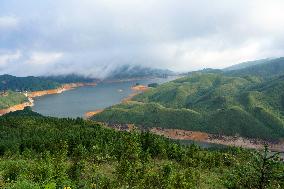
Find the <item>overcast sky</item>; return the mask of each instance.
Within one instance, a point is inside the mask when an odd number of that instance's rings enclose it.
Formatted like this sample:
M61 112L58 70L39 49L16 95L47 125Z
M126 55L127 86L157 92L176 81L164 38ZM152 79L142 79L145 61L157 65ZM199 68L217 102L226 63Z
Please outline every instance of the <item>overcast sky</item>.
M89 74L98 77L103 77L118 65L128 64L133 65L143 65L158 68L165 68L177 71L186 71L204 68L221 68L244 61L272 57L284 56L284 0L278 0L147 0L0 0L0 75L5 73L24 76L33 75L72 73Z

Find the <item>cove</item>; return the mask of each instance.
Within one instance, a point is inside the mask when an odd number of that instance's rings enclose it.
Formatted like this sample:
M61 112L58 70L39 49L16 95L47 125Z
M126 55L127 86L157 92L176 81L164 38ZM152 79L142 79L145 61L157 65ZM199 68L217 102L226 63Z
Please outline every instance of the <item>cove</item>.
M132 92L131 87L137 83L144 85L147 85L151 83L157 83L161 84L172 80L177 78L175 77L170 77L166 78L158 78L144 79L132 81L106 82L101 82L96 85L98 86L87 86L81 87L68 91L66 91L60 94L42 96L34 98L34 107L33 105L32 110L46 116L59 117L71 117L69 118L83 117L86 112L99 110L113 105L121 102L125 98L129 96Z

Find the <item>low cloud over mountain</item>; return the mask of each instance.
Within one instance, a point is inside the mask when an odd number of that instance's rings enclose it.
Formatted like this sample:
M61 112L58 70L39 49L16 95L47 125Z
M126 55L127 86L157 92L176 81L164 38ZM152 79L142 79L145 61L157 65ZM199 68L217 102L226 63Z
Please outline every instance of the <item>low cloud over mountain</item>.
M13 0L1 0L0 5L0 75L5 73L23 76L28 75L64 74L75 73L103 78L114 71L118 66L126 65L141 65L146 67L170 69L176 71L189 71L206 67L221 68L243 61L272 57L284 56L284 11L284 2L280 0L234 0L230 1L222 0L213 1L205 0L189 0L185 1L163 0L124 0L120 1L112 0L41 0L27 0L23 1Z

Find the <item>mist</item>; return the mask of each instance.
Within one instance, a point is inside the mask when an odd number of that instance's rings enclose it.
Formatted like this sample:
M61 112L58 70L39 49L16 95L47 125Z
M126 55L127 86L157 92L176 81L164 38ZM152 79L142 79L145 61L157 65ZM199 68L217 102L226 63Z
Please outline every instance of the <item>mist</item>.
M27 0L23 1L13 0L0 0L0 74L11 74L19 76L35 75L33 76L47 75L69 74L73 73L100 78L106 77L120 66L127 65L137 65L154 68L169 69L174 71L183 72L206 68L223 68L240 62L258 59L284 56L284 1L280 0L267 1L263 0L218 0L214 1L206 0L183 0L179 1L169 0L123 0L119 1L113 0Z

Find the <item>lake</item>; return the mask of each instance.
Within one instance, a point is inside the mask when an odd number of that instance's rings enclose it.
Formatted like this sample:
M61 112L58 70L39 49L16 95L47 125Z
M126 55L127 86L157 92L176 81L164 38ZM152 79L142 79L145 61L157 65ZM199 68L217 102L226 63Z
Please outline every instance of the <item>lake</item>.
M61 117L70 117L74 118L79 117L83 117L86 112L91 111L99 110L113 105L121 102L125 98L129 96L132 92L131 87L137 83L145 85L152 83L158 83L160 84L177 78L175 77L169 77L167 78L157 78L138 80L133 81L115 82L102 82L95 86L88 86L76 88L72 90L66 91L60 94L48 95L40 97L35 98L34 103L35 105L31 108L35 111L41 114L46 116Z

